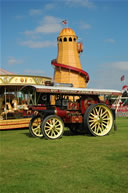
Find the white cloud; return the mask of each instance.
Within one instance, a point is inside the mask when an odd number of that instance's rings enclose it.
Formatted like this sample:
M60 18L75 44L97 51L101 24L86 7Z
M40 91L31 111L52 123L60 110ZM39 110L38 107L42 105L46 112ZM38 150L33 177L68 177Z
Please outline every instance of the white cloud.
M92 77L90 77L90 82L89 87L95 88L116 89L121 90L124 83L124 82L121 82L120 79L122 75L125 75L125 79L125 83L128 84L128 61L118 61L114 62L106 63L97 66L97 70L94 73L98 75L96 76L92 74ZM92 78L95 77L95 79Z
M56 4L50 3L46 4L45 5L42 9L30 9L29 11L29 15L32 16L41 15L44 11L45 10L50 10L54 9L55 5Z
M108 38L104 40L105 42L110 43L115 43L115 40L112 38Z
M30 16L41 15L42 11L41 9L31 9L30 8L29 13Z
M83 29L88 30L89 28L90 30L92 26L89 24L82 22L80 24L80 28Z
M58 23L62 21L61 19L53 16L45 16L43 19L42 23L44 24L45 22L45 24L48 23Z
M122 71L128 71L128 61L117 61L119 62L115 62L111 63L112 66L117 69ZM128 73L128 72L127 72L127 73Z
M50 10L55 8L55 4L51 3L49 3L45 5L44 9L46 10Z
M32 69L34 70L30 69L27 69L23 72L26 74L27 74L31 75L29 74L34 75L42 75L46 73L42 70Z
M18 15L17 14L16 19L19 19L20 20L25 18L25 15Z
M70 6L80 6L90 8L95 8L95 4L92 2L88 0L64 0L65 3Z
M49 24L45 24L36 28L35 33L52 33L59 32L61 28L61 26L56 23L54 24L55 23L51 24L53 23Z
M56 42L48 41L35 41L30 40L21 42L20 41L20 45L25 46L31 48L40 48L49 47L53 46L53 47L57 45L57 43Z
M61 22L62 20L58 18L51 16L45 16L41 22L39 26L38 26L33 30L27 30L24 32L26 35L30 35L40 33L53 33L58 32L62 29L61 24Z
M21 59L17 59L13 57L9 57L8 62L9 65L22 64L23 62L23 60Z
M35 30L31 31L33 30L29 31L31 30L27 30L23 33L26 35L31 35L35 34Z

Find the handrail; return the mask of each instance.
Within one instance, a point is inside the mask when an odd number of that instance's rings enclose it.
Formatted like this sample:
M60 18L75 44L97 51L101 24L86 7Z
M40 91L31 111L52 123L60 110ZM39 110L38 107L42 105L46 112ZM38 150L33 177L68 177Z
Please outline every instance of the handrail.
M63 64L57 63L57 61L56 60L52 60L51 63L53 65L57 67L59 67L69 70L73 71L80 74L85 77L87 84L89 80L89 76L88 73L78 68Z

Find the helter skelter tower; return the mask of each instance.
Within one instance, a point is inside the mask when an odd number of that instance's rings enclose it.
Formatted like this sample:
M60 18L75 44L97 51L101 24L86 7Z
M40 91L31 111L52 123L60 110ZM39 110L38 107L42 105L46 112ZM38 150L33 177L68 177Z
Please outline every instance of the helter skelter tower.
M58 41L58 52L57 59L51 61L52 65L55 66L54 75L54 82L57 83L72 83L74 87L80 88L84 88L86 87L89 80L89 76L87 72L83 71L82 68L80 61L80 55L79 55L83 50L82 45L81 43L77 43L77 37L74 31L70 28L64 28L60 33L57 39Z

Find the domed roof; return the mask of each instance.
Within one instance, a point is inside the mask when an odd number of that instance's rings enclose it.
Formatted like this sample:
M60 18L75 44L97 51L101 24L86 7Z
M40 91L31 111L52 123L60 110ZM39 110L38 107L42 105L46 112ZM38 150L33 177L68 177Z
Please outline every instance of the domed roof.
M60 36L76 36L75 32L70 28L66 28L62 29L62 30L59 35Z

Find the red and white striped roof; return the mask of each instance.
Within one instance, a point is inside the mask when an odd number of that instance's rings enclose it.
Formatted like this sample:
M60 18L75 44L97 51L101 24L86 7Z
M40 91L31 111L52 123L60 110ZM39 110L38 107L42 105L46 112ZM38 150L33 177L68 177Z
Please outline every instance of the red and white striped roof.
M1 68L0 69L0 75L12 75L14 73L8 72L8 71Z

